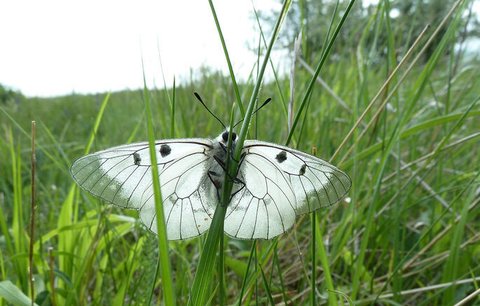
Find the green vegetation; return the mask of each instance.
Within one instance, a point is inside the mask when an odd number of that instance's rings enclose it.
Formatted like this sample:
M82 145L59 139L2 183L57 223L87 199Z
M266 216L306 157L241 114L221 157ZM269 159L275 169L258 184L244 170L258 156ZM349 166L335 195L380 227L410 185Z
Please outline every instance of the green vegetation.
M294 76L269 77L262 85L255 83L265 65L270 76L272 65L264 59L272 33L265 32L259 43L259 60L250 80L238 84L230 77L206 69L189 83L177 84L171 88L49 98L34 98L0 87L0 304L29 305L32 289L28 274L32 246L35 302L40 305L109 305L161 303L172 292L178 305L187 304L192 290L195 294L194 301L206 300L213 304L262 305L283 302L296 305L394 304L451 305L478 291L480 279L479 209L480 195L480 89L480 71L476 60L464 45L468 41L471 1L458 1L428 17L430 28L418 15L409 30L407 17L401 24L388 13L396 5L382 0L365 15L359 14L357 2L347 17L347 3L331 6L320 32L308 14L294 13L295 18L308 17L309 26L302 33L309 57L297 59ZM300 217L291 231L271 241L247 241L231 239L215 233L206 245L207 235L191 240L168 243L168 257L157 250L167 248L141 226L136 211L121 210L80 191L71 178L69 168L72 161L86 153L125 143L153 139L147 133L147 120L152 119L155 138L216 137L222 128L194 98L193 91L198 91L214 113L229 123L233 108L236 120L250 112L249 101L262 101L271 96L273 102L253 116L248 137L292 146L331 161L351 176L353 183L349 198L333 207ZM30 231L31 204L31 120L36 120L36 203L33 240ZM288 113L291 81L295 89L293 115ZM292 12L301 12L307 1L292 4ZM169 260L170 272L162 271L165 261ZM146 116L145 101L152 105ZM222 16L217 16L220 33ZM476 294L469 303L480 301Z

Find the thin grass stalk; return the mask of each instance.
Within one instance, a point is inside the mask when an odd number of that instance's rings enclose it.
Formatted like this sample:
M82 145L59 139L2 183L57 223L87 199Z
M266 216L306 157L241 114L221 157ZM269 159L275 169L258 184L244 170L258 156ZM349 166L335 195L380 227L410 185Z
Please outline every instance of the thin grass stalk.
M251 266L252 261L254 252L256 247L256 240L254 240L251 247L250 254L248 259L247 268L244 275L240 292L237 304L237 306L241 306L242 304L243 295L245 291L247 282L247 279L249 275L249 271Z
M142 118L141 120L140 118L133 128L129 136L126 141L126 143L131 143L136 137L138 133L138 131L144 128L144 124L145 120Z
M0 227L1 233L5 240L4 244L4 248L0 254L0 277L3 279L7 279L7 273L5 269L4 262L4 256L6 257L7 254L15 254L14 246L13 246L11 238L9 234L9 230L6 219L4 213L3 207L5 207L5 194L2 192L0 192L0 209L0 223Z
M102 121L104 112L110 100L111 93L107 93L107 94L103 100L97 115L95 121L93 128L86 146L84 151L84 155L87 155L90 151L94 141L100 125L101 121Z
M173 80L172 97L170 110L171 116L170 137L173 138L175 137L175 117L176 99L176 83L175 76Z
M364 235L361 237L360 246L354 267L351 298L355 300L357 295L361 289L361 278L364 277L366 263L364 262L366 255L370 235L373 230L373 223L372 221L374 217L375 208L378 204L380 195L381 177L382 179L387 163L389 154L391 153L391 142L382 153L377 168L373 176L374 185L371 197L371 202L366 211L365 224Z
M292 1L285 1L275 27L260 70L259 75L246 111L240 132L238 136L235 151L232 158L227 154L225 183L222 189L221 202L216 208L210 229L205 244L204 251L201 256L199 265L195 276L189 301L189 305L203 305L205 301L206 290L211 282L212 269L215 259L215 251L217 248L220 237L223 233L223 224L227 206L228 206L233 185L233 181L229 177L236 177L240 156L252 117L252 115L262 82L264 73L269 60L271 51L289 7ZM228 148L231 148L231 139L232 133L229 132ZM211 0L212 13L215 19L215 11ZM219 23L216 30L221 31Z
M169 94L168 88L167 88L162 59L160 49L159 43L157 40L157 49L159 61L163 84L163 89L167 97L170 107L170 138L175 138L175 100L176 82L175 77L174 75L173 82L172 93L173 97L171 98Z
M278 256L278 252L275 251L273 255L274 264L277 270L278 275L280 283L281 290L283 299L283 302L286 304L284 305L289 305L292 303L291 302L287 296L286 292L287 290L284 283L284 279ZM277 244L277 241L274 243ZM276 245L275 248L276 250Z
M448 29L442 40L431 59L429 61L426 67L418 79L416 87L417 89L413 98L409 99L404 110L401 114L399 119L385 148L379 168L379 170L376 175L376 181L373 198L377 199L379 188L381 182L379 180L383 174L384 169L387 156L386 154L391 154L392 145L398 137L400 128L404 125L408 117L411 113L415 104L418 100L427 82L427 78L432 74L434 62L435 64L439 58L439 54L445 47L447 39L453 34L453 30L458 21L458 14L452 25ZM372 207L377 205L371 205L368 210L367 215L366 226L364 235L362 239L360 254L357 260L357 273L354 274L353 285L353 292L352 296L355 297L358 292L359 288L360 275L359 274L361 270L368 240L372 226L372 219L373 214ZM447 16L452 15L454 7L455 9L459 3L457 2ZM390 283L388 281L385 286ZM393 273L392 276L396 274Z
M31 125L31 187L31 202L30 225L30 229L29 252L29 279L31 299L31 305L34 306L35 295L35 291L33 271L34 242L35 236L35 222L36 200L36 184L35 186L36 178L36 153L35 149L36 131L36 122L32 120Z
M62 205L58 219L57 228L61 229L70 227L78 222L78 202L79 190L76 184L73 183ZM74 231L65 230L58 233L58 250L59 254L75 254L78 245L75 242L77 238ZM103 100L95 120L93 128L86 146L84 152L85 155L89 153L96 137L104 112L110 100L110 94L108 93ZM58 256L58 269L73 278L76 271L76 269L73 258L66 256ZM59 299L57 302L60 304L76 299L75 292L72 290L68 290L64 296L58 295ZM62 290L66 288L64 287L71 285L65 282L59 282L58 288ZM54 164L58 163L53 155L51 158ZM65 165L61 165L58 169L63 169ZM48 154L48 150L41 150ZM82 278L77 278L78 280Z
M74 268L74 278L71 286L75 289L75 295L70 294L65 304L70 305L78 304L79 305L85 305L89 295L88 292L88 280L93 279L93 269L95 260L97 255L100 251L99 245L105 224L97 222L98 226L94 227L95 231L93 235L90 233L91 227L88 227L83 230L81 229L75 233L76 242L72 249L75 254L81 256L82 260L77 265L75 261L73 262Z
M387 147L391 147L393 142L392 142L394 138L401 134L399 130L401 125L402 126L405 124L407 116L412 110L415 103L414 102L418 100L419 97L427 83L427 79L431 74L433 70L433 64L438 60L440 51L442 51L445 47L446 42L446 38L453 34L452 26L450 26L436 51L421 75L418 79L419 84L414 96L406 105L406 109L401 113L400 120L393 129L392 136L385 142ZM446 208L450 209L448 203L444 200L428 185L419 177L415 175L421 170L416 170L413 174L410 179L403 185L402 189L410 183L411 179L415 178L415 179L421 183L424 188L428 191ZM463 120L463 117L468 115L472 109L470 108L466 113L464 112L459 120ZM454 21L455 24L458 23L459 14ZM395 158L397 158L395 154L391 153ZM448 15L453 12L451 9ZM459 5L458 1L455 5ZM398 193L394 196L396 196L400 193Z
M188 305L204 305L207 294L213 275L213 270L216 258L216 254L217 246L219 246L219 268L219 278L223 279L224 275L223 258L224 255L223 246L220 242L223 238L224 226L224 220L227 206L225 201L228 192L228 198L233 186L230 174L226 170L224 180L225 184L222 190L222 203L216 207L210 228L207 235L203 250L194 280L191 293L189 298ZM232 144L232 130L234 119L234 105L232 105L232 110L230 116L230 128L227 146L227 148L231 148ZM225 165L226 169L229 169L231 162L230 154L227 154L227 157Z
M317 224L316 212L312 212L310 217L311 221L311 230L312 234L311 239L311 246L310 244L311 252L311 269L310 292L310 305L315 306L316 304L316 222Z
M287 117L287 132L289 133L291 129L293 124L294 114L294 107L295 85L295 72L298 58L300 57L300 52L302 37L302 32L300 32L294 41L294 45L293 56L290 74L290 96L288 104Z
M226 296L224 270L225 272L224 262L225 254L224 243L225 239L224 234L220 236L219 250L218 257L219 257L218 264L219 286L219 305L223 305L225 304Z
M209 0L209 5L212 12L212 15L214 19L216 27L222 46L229 71L230 77L232 81L236 99L239 108L242 116L244 116L245 112L238 86L231 62L226 44L224 38L218 18L212 1L213 0Z
M273 284L274 278L274 273L275 267L273 263L269 268L270 268L270 270L268 274L269 276L268 282L268 286L271 287L275 285Z
M259 296L258 280L259 272L258 253L258 245L257 243L254 253L254 264L255 270L254 285L255 285L254 289L254 293L255 301L256 305L259 305L259 300L258 302Z
M12 230L5 233L7 235L11 234L14 250L14 254L21 254L26 252L25 247L24 224L22 193L23 187L21 175L22 163L20 152L20 147L15 145L13 134L11 129L8 129L7 137L9 144L9 151L11 159L11 164L13 187L13 204L14 206L12 220ZM24 272L28 269L28 260L18 256L14 261L15 270L18 272L18 282L21 286L23 290L27 291L29 282Z
M400 131L401 127L403 127L411 116L417 101L419 100L428 83L429 78L432 74L436 64L439 61L441 53L445 50L448 42L453 36L461 18L461 12L464 10L459 10L443 36L440 42L421 73L414 85L416 90L414 95L406 101L405 106L399 115L399 119L393 129L391 140L397 137ZM437 28L435 33L440 30L449 18L461 4L462 0L460 0L455 3ZM390 147L391 143L387 145Z
M440 149L441 153L456 146L463 144L468 141L476 138L480 136L480 132L477 132L455 141L447 145ZM425 155L404 165L403 164L399 171L402 171L412 167L412 166L420 163L421 162L426 160L436 152L431 151L433 152L428 153ZM396 174L397 176L397 173L395 172L390 175L389 175L384 178L382 183L386 183L388 180L393 179Z
M17 130L30 139L31 136L29 132L24 129L15 119L14 117L7 112L5 108L0 105L0 110L10 121ZM62 169L62 171L65 167L64 164L51 154L50 151L45 148L41 145L37 144L37 149L43 153L48 159L56 165L58 169Z
M267 49L264 58L259 74L258 78L252 93L246 112L238 138L236 148L234 154L234 160L238 161L240 158L241 152L243 148L243 144L245 140L250 123L252 114L255 106L255 101L256 101L262 84L263 78L264 73L270 57L271 51L275 42L285 17L291 4L291 0L286 0L283 5L275 26Z
M451 282L441 283L433 285L419 287L419 288L404 290L397 294L404 296L409 295L417 295L421 293L441 289L443 289L454 286L458 286L472 283L472 285L480 281L480 277L474 277L472 278L464 279ZM370 298L358 300L357 299L356 304L362 305L366 304L371 306L375 298ZM380 300L387 300L393 297L394 293L391 292L380 295L378 298Z
M56 306L57 304L56 299L56 295L55 276L54 272L55 258L53 254L53 247L48 247L48 255L49 275L50 288L51 292L50 295L51 299L50 299L52 306Z
M282 102L282 105L284 113L287 119L288 119L288 112L285 99L278 76L278 74L275 68L273 61L270 59L270 67L272 70L274 76L276 88ZM266 49L268 46L259 18L257 10L253 7L257 23L260 33L263 44ZM257 68L259 65L258 63Z
M267 250L263 252L263 256L261 260L259 264L256 258L255 259L255 265L260 264L263 266L267 266L271 261L274 256L277 252L277 238L275 237L270 245L269 245ZM252 274L247 280L247 285L245 285L245 288L250 288L254 286L255 286L255 289L257 285L256 281L260 276L258 269L255 268L255 270ZM258 247L254 249L254 253L250 253L249 261L250 261L250 257L254 256L255 258ZM244 304L248 304L248 300L246 300ZM255 247L258 244L254 241ZM252 293L249 294L252 295Z
M310 80L306 90L296 114L292 127L287 137L285 145L288 146L292 139L293 134L300 119L302 114L302 112L306 105L313 89L316 79L325 63L327 58L334 43L341 29L355 2L355 0L351 0L348 5L346 9L329 42L325 50L322 54L320 61L316 69L315 68L315 73Z
M262 280L265 290L270 305L275 305L270 288L270 287L268 284L268 282L264 272L261 266L259 264L258 267L260 270L262 278ZM257 297L258 299L258 295L257 293Z
M66 169L64 165L70 163L71 161L70 157L67 155L65 151L58 138L58 135L54 135L52 132L45 123L41 122L40 123L40 129L44 131L44 132L48 138L58 151L58 155L55 155L55 157L59 162L64 164L60 170L66 174L68 173L68 169ZM36 143L36 149L37 151L41 151L41 149L38 143ZM40 183L40 188L44 187Z
M422 31L416 39L405 55L399 63L391 73L387 79L357 120L353 126L344 138L330 159L330 162L334 160L345 145L347 141L353 134L363 120L366 115L371 109L377 100L385 90L395 76L396 74L410 56L415 48L423 37L430 25L427 25ZM383 109L393 94L394 94L415 64L426 49L429 44L428 40L427 42L409 66L396 85L390 92L390 93L380 106L374 116L375 116L364 129L364 131L368 130L370 126L383 111ZM353 147L352 146L345 156L347 156L351 151ZM366 132L362 132L358 139ZM340 165L343 161L343 158L340 162Z
M451 224L446 227L439 233L438 232L434 238L429 237L429 242L420 250L412 257L409 258L407 262L402 265L401 271L403 276L408 275L407 270L412 267L417 260L437 243L440 239L444 237L448 231L452 229L452 225ZM390 205L393 201L398 195L409 183L416 174L415 172L406 183L400 189L400 191L395 194L384 207ZM375 214L375 219L378 219L382 214L385 208L383 208ZM360 230L353 239L357 239L365 231ZM385 277L379 277L377 281L383 281L389 277L387 276ZM445 209L452 212L451 205L446 205ZM478 203L474 202L469 209L472 210ZM460 220L460 215L457 215L456 220L455 218L454 224ZM433 155L434 152L428 155ZM408 256L404 257L408 259Z
M403 235L403 231L402 227L403 221L404 202L398 197L393 209L392 223L392 227L400 229L396 231L392 232L392 243L393 247L391 251L392 255L390 261L394 265L398 262L402 255L403 251L403 245L401 240ZM384 8L383 12L385 21L387 40L387 65L386 70L388 75L391 66L394 67L396 63L396 58L397 56L395 46L395 35L392 31L390 13L391 12L390 5L388 0L384 0ZM398 274L392 278L392 287L394 292L399 292L402 287L402 283L403 279ZM375 120L378 124L383 124L383 136L385 136L387 127L386 120L387 116L385 115L382 122L380 123L380 120ZM396 156L402 156L401 143L399 140L395 146ZM396 158L395 163L395 172L400 175L401 160ZM397 174L397 178L395 186L398 187L401 185L401 176ZM389 91L388 85L383 93L383 100L385 101ZM401 296L395 296L395 301L401 303L402 301ZM396 96L396 104L397 108L401 108L398 102L398 93ZM385 111L385 107L381 107L382 110ZM423 32L425 32L427 27L425 27ZM418 36L421 37L422 33ZM373 140L374 136L370 139ZM376 31L378 34L380 31Z
M160 186L155 143L155 138L150 100L150 98L146 83L145 75L143 75L144 86L143 93L145 104L145 108L150 156L152 173L152 182L154 194L155 204L156 221L158 240L159 263L163 287L163 297L165 305L175 305L175 298L169 258L169 250L163 209L162 196ZM150 292L150 305L156 282L156 276L153 280Z
M466 305L466 304L477 296L480 295L480 288L479 288L467 296L463 299L456 303L454 306L461 306Z
M433 246L437 244L442 238L446 237L447 233L453 228L453 226L461 220L461 216L457 216L453 222L449 224L439 232L432 238L430 238L430 241L403 265L401 269L402 275L414 265L420 257L433 248ZM477 206L478 201L472 204L469 208L469 212L470 211Z
M449 255L446 260L442 275L442 278L444 281L455 280L458 276L459 267L463 265L461 261L461 253L463 252L461 249L461 242L465 232L466 224L468 217L469 207L468 203L473 202L475 195L475 190L472 190L469 196L466 197L466 201L462 202L463 207L461 207L461 214L458 223L455 224L452 237L450 242ZM455 290L451 287L446 289L442 298L444 306L446 303L451 304L455 299ZM474 185L472 189L476 188Z
M300 130L298 134L297 145L301 142L301 137L303 134L304 129L307 123L306 117L307 117L310 104L310 95L307 100L307 104L306 108L304 112L304 116ZM337 1L332 16L323 44L324 45L328 45L328 41L335 19L339 5L339 1ZM293 102L294 97L293 96L293 92L292 90L291 99L289 106L289 117L288 115L289 124L288 133L290 133L292 129L294 117ZM291 79L291 85L293 90L293 81L294 75L292 70ZM322 49L321 58L325 55L326 49ZM298 58L299 53L295 58L295 63ZM294 45L294 48L297 48L299 46ZM295 45L297 42L295 39ZM293 65L292 69L295 67ZM317 74L317 78L319 77Z
M315 239L316 243L315 244L317 254L318 252L318 257L322 266L324 278L325 286L328 291L329 291L328 296L328 304L334 306L338 305L337 299L333 292L335 292L335 288L332 276L330 269L331 264L329 260L328 261L328 256L327 251L323 239L323 233L321 229L320 225L317 225L315 229ZM318 216L316 219L316 223L318 223ZM312 214L316 214L319 212L315 212Z
M224 242L225 238L223 234L224 230L224 219L226 211L226 206L220 210L222 218L217 217L218 227L219 242L218 259L218 267L219 289L219 299L220 305L224 305L226 293L225 292L225 277L224 270L225 272L224 259L225 253L224 246ZM235 112L235 107L233 104L230 114L230 121L229 126L230 128L228 140L228 147L230 148L232 144L233 139L232 138L232 129L234 124ZM231 161L230 156L227 156L226 165L227 170L230 165ZM228 173L225 173L224 181L226 182L230 177Z
M391 278L398 272L401 271L404 264L407 260L410 257L408 256L425 237L429 233L433 230L435 224L441 220L441 217L447 213L453 205L460 197L466 189L459 195L450 203L449 207L445 208L441 215L430 227L419 239L407 254L404 254L403 258L395 267L392 271L392 273L384 284L383 288L380 292L384 290L389 283ZM480 99L478 96L470 105L468 109L464 112L463 116L459 119L455 125L447 134L436 148L434 152L439 152L440 150L453 133L455 131L459 128L469 112L476 104ZM425 167L430 163L437 154L432 154L427 160L424 164L417 172L421 171ZM480 171L469 184L469 185L473 183L478 176L480 176Z

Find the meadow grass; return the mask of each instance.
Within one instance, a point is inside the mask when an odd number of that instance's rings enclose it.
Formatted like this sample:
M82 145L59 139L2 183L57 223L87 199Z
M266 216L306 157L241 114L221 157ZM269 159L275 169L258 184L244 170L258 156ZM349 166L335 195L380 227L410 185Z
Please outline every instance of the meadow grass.
M29 280L31 172L30 163L31 120L36 120L36 209L33 264L35 302L40 305L89 304L111 305L161 303L194 304L234 304L241 305L285 303L291 305L397 304L446 305L467 303L466 298L473 293L473 303L478 303L478 283L480 279L479 218L480 186L479 71L477 61L457 52L463 26L463 13L470 3L459 1L449 16L443 16L420 36L407 45L396 45L399 34L390 24L387 1L382 1L365 25L353 33L342 33L342 23L355 22L347 16L346 4L339 7L325 31L325 47L307 59L299 59L293 77L278 76L261 84L261 72L275 66L266 55L273 33L262 33L259 43L259 67L247 82L237 82L231 65L230 76L207 71L190 82L163 89L142 90L90 95L73 94L65 97L13 99L0 106L0 208L0 304L29 305L32 291ZM207 236L165 244L139 224L137 211L122 210L106 204L78 189L68 172L72 161L84 154L124 143L176 137L216 137L222 128L195 100L194 91L199 92L214 113L230 123L252 113L255 102L271 97L273 102L252 117L249 135L243 126L243 136L291 146L333 162L351 176L353 184L348 198L332 207L298 217L293 229L273 240L245 241L222 236L221 225L217 220ZM345 54L335 46L335 32L350 36L358 45L354 54ZM387 45L379 45L371 38L386 32ZM221 17L213 14L221 34ZM223 44L227 61L229 45ZM148 136L146 123L152 120ZM292 86L296 93L289 99ZM434 47L427 57L428 46ZM157 272L168 266L170 271Z

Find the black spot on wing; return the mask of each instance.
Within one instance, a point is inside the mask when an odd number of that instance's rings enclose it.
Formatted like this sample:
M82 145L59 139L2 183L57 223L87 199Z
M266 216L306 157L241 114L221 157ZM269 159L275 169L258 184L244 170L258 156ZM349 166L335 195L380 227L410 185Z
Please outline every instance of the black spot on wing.
M168 156L171 152L171 148L170 146L166 144L162 144L159 151L162 157Z
M277 154L275 158L278 162L279 163L280 163L284 162L287 158L286 151L281 151L281 152Z
M300 169L299 171L299 175L304 175L306 170L306 164L303 164Z
M135 152L133 154L134 164L138 166L140 166L141 158L139 154Z

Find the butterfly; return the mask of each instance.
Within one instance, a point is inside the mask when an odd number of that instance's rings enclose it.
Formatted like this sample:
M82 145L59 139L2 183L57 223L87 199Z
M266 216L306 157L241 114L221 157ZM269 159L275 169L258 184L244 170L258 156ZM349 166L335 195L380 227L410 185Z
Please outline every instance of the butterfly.
M246 140L243 147L237 174L233 181L233 190L224 220L224 230L227 235L241 239L270 239L286 232L293 226L296 216L332 205L344 198L351 186L351 181L348 175L332 165L316 157L288 147L256 140ZM187 239L201 235L209 229L215 209L220 203L220 192L225 181L225 164L228 154L232 153L237 141L237 135L232 131L232 149L227 148L229 129L225 129L216 139L204 139L200 138L161 140L155 142L155 148L159 174L167 234L169 240ZM121 207L138 210L141 220L147 228L154 232L157 231L150 156L148 143L144 142L119 146L84 156L74 162L71 168L71 174L80 187L97 197Z

